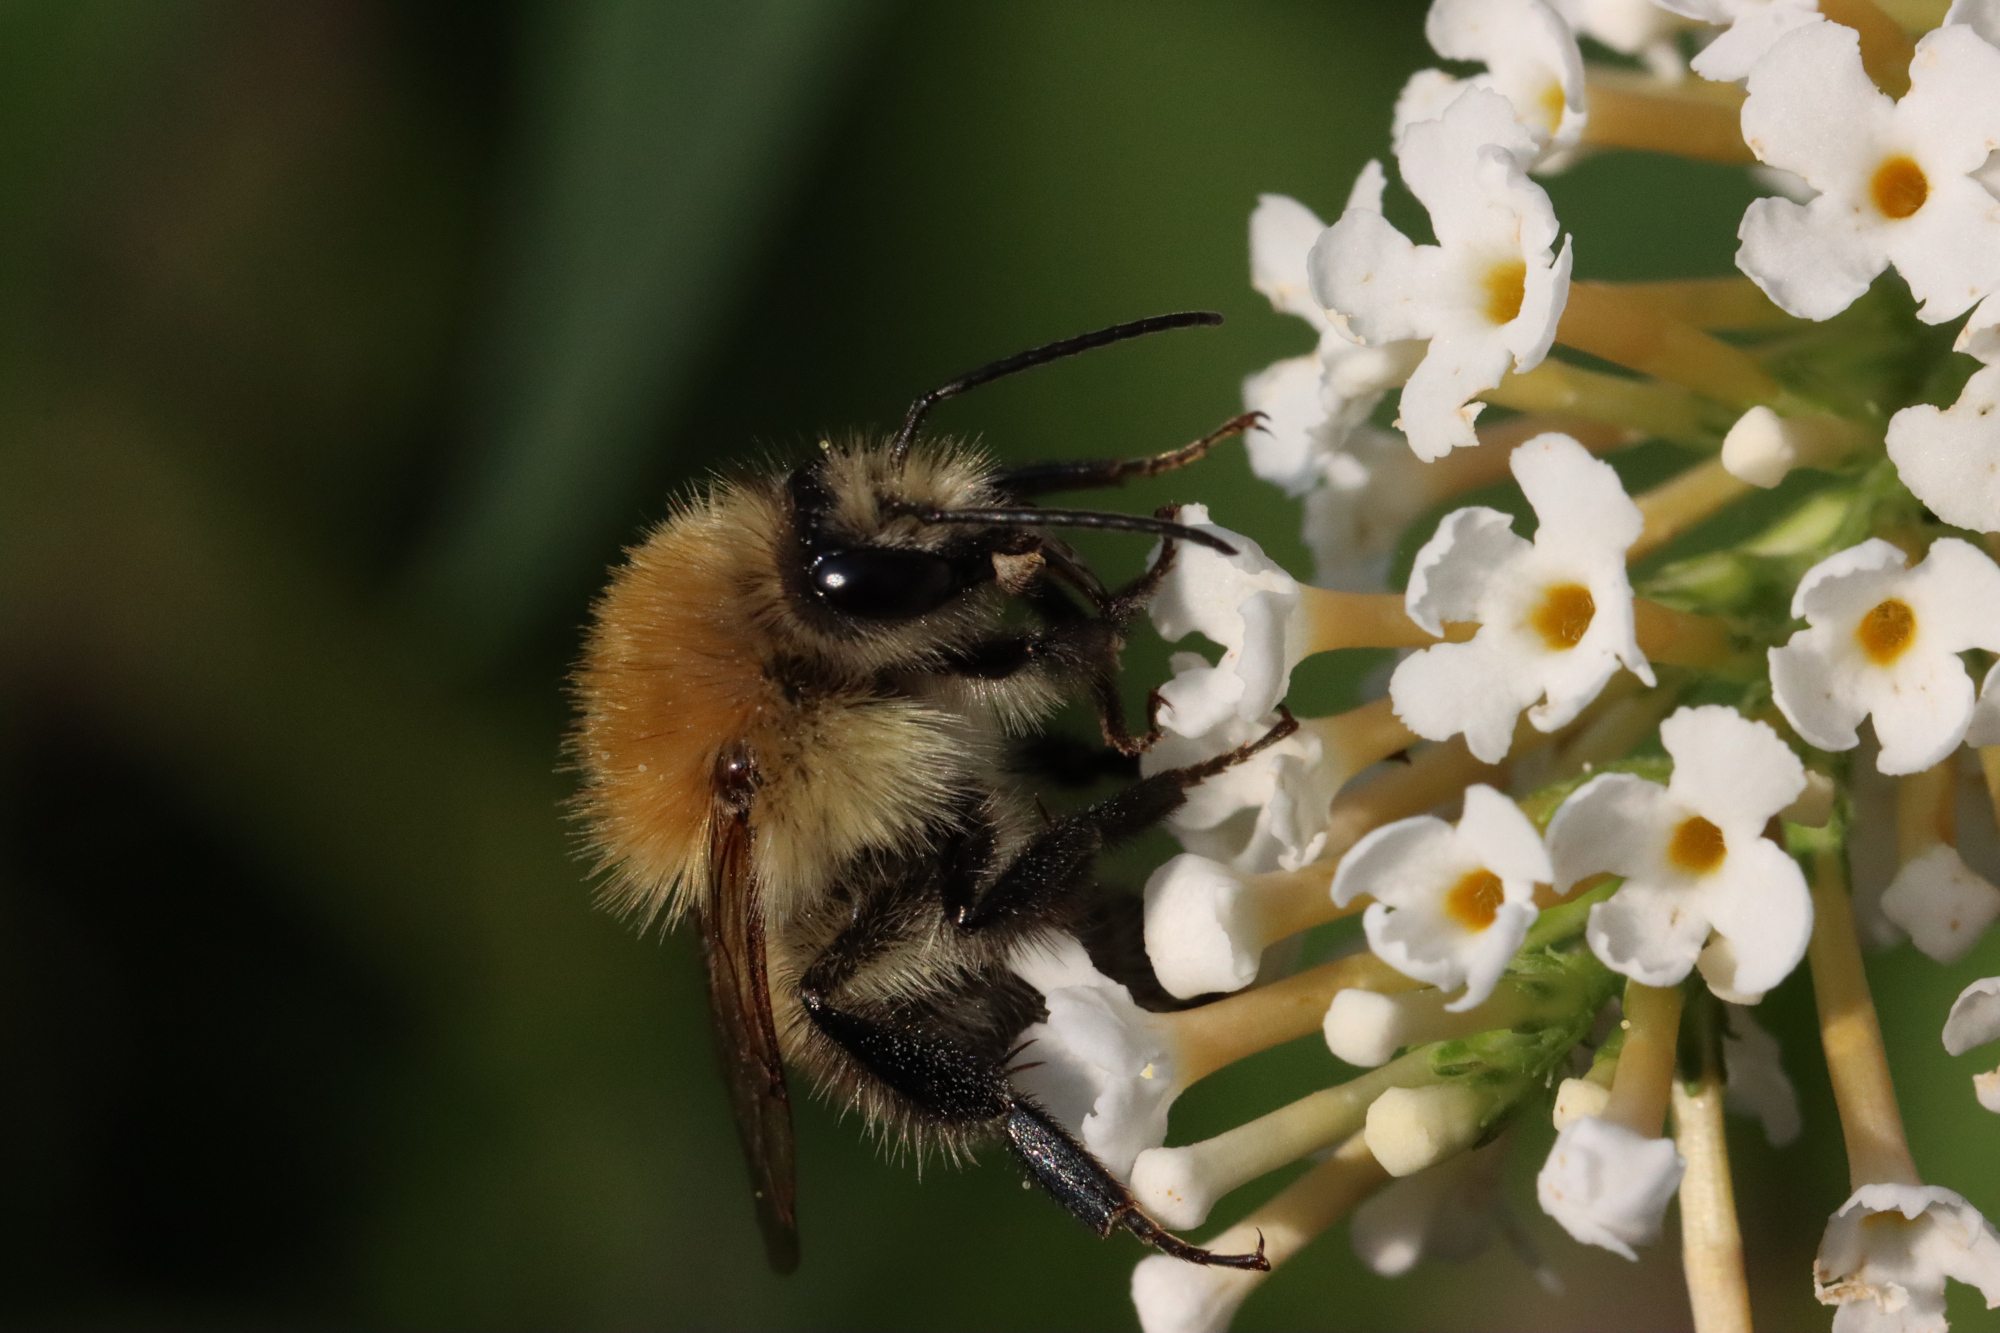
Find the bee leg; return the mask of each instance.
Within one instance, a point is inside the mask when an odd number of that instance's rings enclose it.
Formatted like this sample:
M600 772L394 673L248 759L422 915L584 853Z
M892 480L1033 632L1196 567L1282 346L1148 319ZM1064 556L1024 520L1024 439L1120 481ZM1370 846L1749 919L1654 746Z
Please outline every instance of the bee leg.
M1059 461L1029 465L1001 472L994 483L1012 498L1021 501L1045 493L1115 487L1132 477L1150 477L1198 462L1219 442L1259 425L1264 414L1250 411L1233 418L1200 439L1175 449L1139 458Z
M1254 1255L1216 1255L1178 1239L1146 1214L1124 1184L1038 1105L1010 1085L1003 1062L986 1058L958 1043L914 1025L889 1025L841 1010L829 1003L818 986L802 985L799 994L812 1024L877 1079L936 1119L960 1125L986 1124L999 1127L1031 1176L1053 1198L1102 1237L1121 1227L1160 1251L1191 1262L1264 1270L1269 1268L1261 1249Z
M1262 1271L1270 1270L1261 1239L1254 1254L1219 1255L1179 1239L1146 1214L1126 1186L1043 1109L1024 1095L1013 1093L1013 1105L1004 1125L1009 1144L1042 1189L1103 1238L1120 1226L1146 1244L1170 1256L1198 1264Z
M1107 778L1134 781L1140 776L1136 759L1112 747L1091 744L1073 735L1050 733L1023 740L1014 746L1009 759L1009 771L1040 778L1062 786L1078 788L1088 787Z
M1157 825L1185 803L1187 789L1242 762L1293 733L1299 723L1281 707L1282 720L1260 738L1202 763L1161 771L1043 829L981 894L960 906L954 917L959 928L976 931L1026 916L1071 895L1089 879L1094 858L1108 846L1123 842Z

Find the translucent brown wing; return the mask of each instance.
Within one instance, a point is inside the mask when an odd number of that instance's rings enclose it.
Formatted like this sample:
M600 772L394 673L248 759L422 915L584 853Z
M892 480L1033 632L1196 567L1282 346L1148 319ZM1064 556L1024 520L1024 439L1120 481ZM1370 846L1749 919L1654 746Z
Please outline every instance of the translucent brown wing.
M787 1088L774 1024L767 976L763 920L750 864L750 829L746 816L718 811L712 848L709 894L699 915L705 944L711 1013L719 1057L746 1160L769 1263L779 1274L794 1271L799 1259L795 1204L794 1136Z

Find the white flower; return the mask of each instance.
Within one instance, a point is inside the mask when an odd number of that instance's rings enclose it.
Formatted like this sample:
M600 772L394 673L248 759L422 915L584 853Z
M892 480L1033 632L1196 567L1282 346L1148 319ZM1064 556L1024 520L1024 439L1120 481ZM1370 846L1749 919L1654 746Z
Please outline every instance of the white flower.
M1954 350L1973 356L1990 367L2000 361L2000 293L1986 298L1971 312L1954 341Z
M1549 166L1580 137L1585 122L1584 65L1575 36L1561 14L1545 0L1433 0L1424 31L1434 50L1445 59L1485 64L1487 72L1462 81L1436 70L1421 70L1407 84L1396 105L1391 132L1398 138L1413 124L1440 118L1466 87L1489 89L1507 98L1515 118L1533 140L1523 166Z
M1356 767L1329 747L1323 735L1308 725L1247 760L1195 786L1166 822L1186 849L1245 873L1297 868L1317 859L1326 842L1331 802ZM1169 731L1140 761L1143 774L1204 762L1265 735L1279 719L1274 713L1249 721L1229 716L1214 730L1189 738ZM1197 654L1175 654L1171 661L1176 671L1187 677L1212 670Z
M1015 951L1013 969L1043 993L1049 1017L1022 1032L1012 1080L1017 1088L1034 1098L1122 1180L1128 1177L1139 1152L1164 1144L1169 1107L1182 1088L1176 1077L1176 1051L1171 1027L1165 1019L1138 1008L1127 989L1099 972L1076 939L1065 936L1054 942L1036 941Z
M1399 422L1417 456L1428 460L1476 442L1471 401L1498 384L1509 368L1526 371L1545 358L1569 290L1570 250L1551 252L1560 229L1546 193L1525 176L1520 160L1534 151L1533 141L1515 120L1508 99L1483 88L1463 91L1441 118L1411 125L1398 142L1398 160L1405 183L1429 211L1438 246L1416 246L1372 209L1350 208L1314 245L1308 263L1313 296L1358 340L1374 347L1410 339L1428 339L1429 348L1402 391Z
M1968 868L1955 847L1941 843L1905 863L1880 898L1880 909L1923 952L1940 963L1952 963L1963 957L2000 914L2000 890Z
M1511 455L1511 466L1540 522L1532 543L1512 532L1509 516L1478 506L1450 513L1416 557L1406 592L1406 613L1425 630L1441 636L1444 622L1477 621L1482 627L1468 643L1434 645L1404 660L1391 678L1391 697L1398 715L1416 734L1438 741L1463 732L1473 755L1490 764L1504 758L1523 707L1538 730L1551 731L1573 720L1622 664L1650 686L1655 680L1636 640L1625 552L1639 535L1643 520L1610 467L1567 436L1547 433L1523 444Z
M2000 46L2000 4L1992 0L1953 0L1942 22L1946 24L1967 24L1990 44Z
M1783 1067L1778 1040L1756 1023L1748 1007L1726 1004L1727 1029L1722 1042L1726 1087L1725 1106L1731 1112L1760 1120L1767 1140L1774 1147L1784 1147L1797 1139L1803 1125L1796 1092Z
M1562 1130L1537 1178L1537 1197L1542 1208L1580 1242L1601 1247L1635 1261L1634 1246L1656 1239L1664 1209L1676 1191L1686 1165L1671 1140L1644 1137L1617 1123L1586 1115Z
M1225 864L1186 852L1169 860L1152 873L1145 888L1145 945L1159 982L1168 993L1184 1000L1205 994L1240 990L1254 979L1260 966L1263 943L1254 906L1242 877Z
M1268 1274L1199 1264L1156 1253L1140 1261L1131 1278L1131 1299L1144 1333L1225 1333L1248 1295Z
M1732 1002L1748 1002L1786 977L1803 957L1813 917L1809 891L1794 859L1762 835L1768 821L1805 787L1803 765L1769 727L1719 705L1680 709L1660 725L1661 740L1675 764L1667 787L1622 772L1597 776L1567 799L1549 824L1548 843L1559 890L1601 870L1625 877L1616 894L1592 908L1586 934L1594 953L1610 968L1649 986L1675 986L1697 962L1713 990Z
M1286 692L1290 671L1304 655L1308 632L1296 580L1264 554L1256 542L1211 523L1206 506L1195 503L1181 507L1176 521L1222 538L1238 552L1233 557L1186 542L1148 607L1155 629L1170 643L1197 631L1226 650L1217 664L1183 665L1161 690L1160 722L1171 731L1190 738L1205 735L1233 720L1252 721L1267 716Z
M1397 434L1364 426L1350 434L1343 449L1326 457L1322 485L1305 496L1302 535L1315 560L1314 583L1321 587L1372 593L1385 588L1388 565L1404 529L1430 506L1432 498L1425 476L1427 465L1413 456L1406 441Z
M1947 409L1921 404L1902 409L1893 416L1887 429L1887 448L1901 478L1916 497L1948 524L1980 532L2000 531L2000 365L1990 365L1972 374L1955 403Z
M2000 1302L2000 1233L1961 1196L1944 1188L1916 1185L1872 1184L1861 1186L1829 1221L1815 1264L1815 1292L1823 1303L1840 1305L1834 1320L1835 1333L1941 1333L1946 1330L1944 1288L1947 1277L1979 1288L1990 1309Z
M2000 1039L2000 977L1991 977L1971 982L1954 1002L1942 1032L1943 1043L1949 1054L1956 1056ZM2000 1114L2000 1069L1973 1075L1976 1098L1985 1109Z
M1761 161L1796 172L1821 193L1808 204L1766 197L1750 204L1739 230L1738 264L1780 307L1802 318L1825 320L1846 307L1893 263L1923 305L1919 317L1935 324L1957 316L2000 286L2000 203L1972 176L2000 143L2000 53L1964 25L1934 29L1917 43L1909 94L1894 102L1878 90L1862 69L1857 32L1843 25L1818 21L1785 35L1751 70L1742 117L1745 139Z
M1264 413L1266 420L1244 437L1254 474L1297 496L1318 485L1350 434L1364 424L1387 390L1401 385L1422 356L1422 343L1363 347L1343 336L1308 292L1306 256L1326 226L1308 208L1287 196L1262 195L1250 223L1253 286L1269 298L1275 310L1305 319L1320 338L1316 353L1282 360L1247 378L1242 388L1245 408ZM1378 163L1370 162L1353 188L1347 207L1379 211L1384 176Z
M1728 82L1742 80L1756 63L1779 39L1799 27L1820 22L1817 0L1654 0L1661 8L1709 24L1726 25L1728 30L1713 39L1691 63L1695 72L1710 80Z
M1684 18L1649 0L1555 0L1556 9L1579 36L1589 37L1618 53L1639 58L1657 78L1675 82L1686 75L1686 68L1675 37L1689 26Z
M1837 553L1807 571L1794 596L1791 613L1810 624L1768 655L1774 699L1790 723L1810 745L1836 751L1855 747L1860 720L1872 714L1881 750L1876 764L1883 774L1907 774L1930 768L1957 747L1966 732L1974 703L1972 682L1956 654L1970 648L2000 649L2000 568L1973 546L1954 538L1938 539L1922 562L1910 569L1901 550L1878 537Z
M2000 746L2000 662L1996 662L1984 678L1965 734L1965 744L1975 747Z
M1373 1271L1383 1277L1400 1276L1426 1257L1462 1261L1476 1256L1488 1246L1498 1216L1500 1186L1510 1142L1496 1141L1473 1151L1455 1156L1415 1175L1395 1180L1355 1209L1350 1237L1355 1254Z
M1549 857L1534 826L1510 799L1484 784L1465 789L1463 814L1456 827L1430 815L1390 823L1366 835L1342 859L1330 889L1335 903L1343 907L1364 894L1376 899L1365 911L1364 926L1371 949L1398 972L1449 991L1465 986L1463 997L1447 1007L1456 1013L1484 1003L1539 912L1533 902L1535 884L1553 879Z

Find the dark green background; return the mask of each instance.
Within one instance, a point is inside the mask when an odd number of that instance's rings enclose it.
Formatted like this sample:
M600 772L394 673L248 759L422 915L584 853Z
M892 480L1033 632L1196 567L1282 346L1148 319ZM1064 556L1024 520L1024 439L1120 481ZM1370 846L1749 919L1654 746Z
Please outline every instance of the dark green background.
M1236 409L1239 378L1310 339L1248 289L1244 222L1259 190L1283 190L1331 214L1364 158L1383 153L1392 94L1425 56L1416 3L572 3L29 0L0 6L0 798L0 1319L12 1325L1099 1327L1127 1325L1132 1242L1095 1242L996 1159L970 1171L899 1164L821 1106L800 1113L804 1268L786 1281L765 1274L706 1037L691 942L645 939L596 911L558 807L564 676L588 598L615 553L706 467L852 425L891 423L911 396L971 364L1050 338L1163 309L1213 306L1231 323L1099 354L986 390L936 418L1013 458L1149 451L1191 438ZM1572 1293L1550 1300L1508 1253L1386 1284L1362 1272L1336 1233L1253 1299L1243 1326L1669 1327L1685 1320L1670 1241L1638 1267L1572 1245L1536 1214L1524 1179L1514 1197ZM1585 277L1724 271L1746 189L1734 174L1606 158L1552 185ZM1771 1003L1818 1135L1782 1155L1741 1134L1745 1222L1770 1324L1822 1323L1803 1286L1821 1218L1846 1192L1799 981ZM1892 955L1885 1006L1922 1161L1991 1209L1993 1131L1934 1035L1950 994L1996 961L1992 945L1951 970ZM1234 453L1120 498L1131 509L1197 497L1301 569L1295 512ZM1339 1076L1316 1039L1226 1073L1186 1098L1176 1137L1208 1134ZM1314 663L1302 692L1335 707L1353 673ZM1157 678L1164 652L1141 644L1134 677ZM1115 569L1144 544L1091 545Z

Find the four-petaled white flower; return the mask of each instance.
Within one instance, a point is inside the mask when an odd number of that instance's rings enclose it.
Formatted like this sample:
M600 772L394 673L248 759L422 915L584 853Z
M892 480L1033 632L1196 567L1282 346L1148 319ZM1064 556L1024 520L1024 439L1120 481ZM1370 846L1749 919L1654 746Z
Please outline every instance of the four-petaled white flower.
M1822 1303L1840 1305L1833 1322L1835 1333L1941 1333L1946 1328L1944 1290L1947 1277L1977 1287L1991 1308L2000 1303L2000 1234L1963 1196L1939 1187L1877 1183L1861 1186L1829 1221L1814 1266L1815 1291Z
M1425 34L1434 50L1445 59L1485 64L1487 72L1462 80L1435 69L1421 70L1410 79L1397 101L1392 118L1392 135L1398 138L1413 124L1440 118L1467 87L1487 88L1507 98L1514 116L1531 139L1531 150L1521 165L1542 169L1558 167L1582 133L1586 118L1583 59L1575 36L1562 15L1546 0L1435 0L1426 17Z
M1891 264L1923 304L1918 317L1935 324L1957 316L2000 287L2000 203L1973 176L2000 142L2000 52L1963 25L1930 31L1917 44L1909 94L1894 102L1876 88L1862 68L1857 32L1843 25L1817 21L1787 34L1751 69L1742 117L1745 139L1761 161L1800 174L1819 194L1804 206L1779 197L1755 200L1742 219L1737 263L1780 307L1802 318L1825 320L1850 305Z
M1510 799L1486 785L1476 784L1465 789L1463 814L1456 827L1430 815L1393 822L1366 835L1342 859L1330 889L1335 903L1343 907L1364 894L1376 899L1365 911L1364 927L1372 952L1398 971L1447 991L1465 986L1463 996L1445 1008L1459 1013L1486 1001L1538 913L1533 901L1535 885L1553 878L1549 857L1534 826Z
M1884 774L1913 774L1941 761L1964 739L1974 706L1973 684L1957 654L1974 647L2000 651L2000 567L1973 546L1954 538L1938 538L1923 561L1908 569L1903 551L1878 537L1837 553L1807 571L1794 595L1791 611L1810 625L1767 654L1775 702L1802 738L1823 750L1847 750L1858 744L1858 723L1871 714L1881 748L1876 765Z
M1338 330L1307 289L1307 256L1326 225L1304 205L1283 195L1262 195L1250 221L1252 283L1280 311L1306 320L1320 338L1315 353L1281 360L1244 380L1244 407L1264 414L1265 420L1244 437L1254 474L1294 495L1309 493L1338 462L1348 437L1365 423L1385 393L1404 382L1423 354L1422 342L1370 347L1357 344ZM1346 208L1379 211L1384 180L1379 163L1369 162L1352 189Z
M1973 982L1963 990L1952 1006L1942 1032L1942 1042L1949 1054L1957 1056L1981 1046L2000 1041L2000 977L1988 977ZM1973 1075L1975 1094L1980 1104L1990 1112L2000 1113L2000 1068Z
M1357 340L1375 347L1411 339L1428 339L1428 348L1403 389L1398 423L1418 456L1428 460L1476 442L1473 400L1498 385L1508 370L1525 371L1543 361L1567 298L1571 260L1568 242L1554 254L1559 227L1546 193L1527 177L1521 162L1535 147L1502 95L1476 86L1463 91L1440 118L1411 125L1398 140L1397 156L1404 182L1429 212L1439 244L1416 246L1373 209L1351 208L1314 244L1308 264L1312 294Z
M1686 1164L1670 1139L1647 1138L1620 1124L1586 1115L1563 1128L1536 1180L1539 1205L1579 1242L1599 1246L1631 1260L1638 1258L1633 1247L1656 1239L1666 1204L1674 1197Z
M1011 1078L1015 1086L1038 1101L1117 1176L1126 1179L1139 1152L1164 1144L1169 1107L1182 1088L1175 1078L1176 1049L1167 1021L1136 1006L1127 988L1098 972L1080 943L1067 935L1052 941L1032 941L1015 952L1012 969L1043 993L1049 1018L1026 1029L1016 1042L1020 1050Z
M1567 436L1547 433L1518 447L1509 462L1540 523L1532 542L1513 533L1509 516L1478 506L1450 513L1416 557L1406 592L1406 613L1425 630L1442 636L1445 622L1478 622L1481 628L1469 642L1431 646L1404 660L1392 676L1391 695L1398 716L1418 735L1438 741L1462 732L1475 757L1497 763L1508 751L1517 717L1525 707L1534 726L1549 732L1571 721L1622 665L1651 686L1655 678L1637 643L1625 553L1641 532L1642 518L1610 467Z
M1676 986L1697 963L1713 991L1732 1002L1750 1003L1781 981L1802 960L1814 919L1810 893L1794 859L1762 835L1767 822L1805 789L1804 766L1770 728L1719 705L1680 709L1660 725L1661 740L1675 764L1667 787L1624 773L1602 774L1583 785L1558 809L1549 826L1548 841L1558 891L1605 870L1625 879L1615 894L1591 909L1586 933L1590 947L1607 966L1646 985Z
M1935 961L1952 964L1969 952L1992 923L2000 917L2000 890L1971 869L1953 845L1940 843L1903 864L1878 901L1882 914L1910 937L1912 943Z
M1653 0L1660 8L1704 23L1725 26L1727 30L1713 39L1690 63L1695 72L1708 80L1732 82L1744 79L1759 59L1781 38L1800 27L1821 22L1817 0Z

